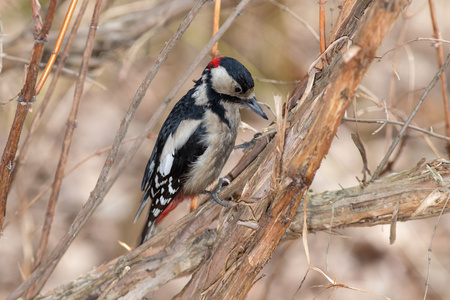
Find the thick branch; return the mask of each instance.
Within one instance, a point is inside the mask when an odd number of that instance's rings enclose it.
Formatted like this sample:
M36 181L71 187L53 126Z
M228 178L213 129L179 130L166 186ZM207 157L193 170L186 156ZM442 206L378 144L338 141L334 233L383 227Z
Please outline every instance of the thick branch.
M358 186L346 189L307 196L307 223L309 232L348 227L360 227L391 223L393 214L397 206L398 211L397 216L397 221L407 221L438 216L442 210L448 193L450 178L450 164L436 160L426 164L421 161L415 168L383 178L374 182L366 187ZM303 228L303 210L298 210L290 227L285 237L300 236ZM449 212L450 208L445 208L445 212Z
M100 267L70 283L53 290L40 299L96 298L110 286L108 300L119 296L136 297L150 293L175 278L191 274L203 260L209 257L211 248L217 235L217 230L206 230L207 226L218 214L219 208L208 203L195 211L156 236L150 243L151 247L147 251L141 247L130 253ZM443 208L448 187L441 184L450 182L450 163L435 161L427 164L419 163L417 167L376 181L366 187L357 186L337 191L307 195L307 223L309 232L326 231L333 229L349 227L371 226L390 223L397 204L398 204L398 221L407 221L437 216ZM283 237L283 240L300 238L303 224L303 211L302 207L297 211L289 228ZM427 197L438 189L439 196L428 208L418 215L413 215ZM440 176L443 182L436 180ZM237 225L245 228L245 225Z
M316 84L306 101L300 104L305 110L293 109L287 118L291 125L286 131L286 138L281 137L285 132L278 128L277 136L266 147L274 149L264 159L244 189L241 201L248 203L258 201L249 207L242 207L227 217L219 233L210 258L203 261L198 270L177 298L182 299L244 299L252 286L257 275L270 258L279 241L290 224L299 206L301 197L309 186L323 158L327 153L345 111L353 99L356 89L374 57L376 51L384 38L407 3L399 0L390 2L376 1L369 7L364 20L355 35L352 47L335 56L321 78ZM258 223L255 230L238 225L238 221L253 220ZM280 174L274 174L274 170L280 170Z

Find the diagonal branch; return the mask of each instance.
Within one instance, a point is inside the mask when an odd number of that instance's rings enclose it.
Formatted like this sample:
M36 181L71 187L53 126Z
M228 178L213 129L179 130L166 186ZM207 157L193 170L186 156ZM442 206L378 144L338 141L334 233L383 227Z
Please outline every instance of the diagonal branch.
M425 90L420 99L416 105L414 109L405 122L397 136L389 148L373 175L371 180L377 179L380 174L385 166L389 158L398 144L402 139L409 125L418 112L421 106L425 100L431 90L443 74L445 70L450 63L450 55L448 55L446 60Z
M113 286L108 295L108 299L123 296L138 298L139 295L150 293L173 279L191 274L201 264L202 260L207 259L218 233L217 230L206 229L208 225L216 217L220 209L207 203L154 237L150 243L152 247L141 247L130 253L114 260L67 284L61 286L38 299L96 298L108 287ZM308 193L307 214L308 232L329 231L331 225L333 230L340 228L371 226L391 223L392 216L398 204L398 221L408 221L437 216L441 213L449 187L441 184L450 182L450 163L436 160L426 164L422 162L412 169L375 181L364 189L360 186L317 194ZM303 228L303 206L295 214L289 228L283 236L281 241L300 238ZM440 190L435 202L420 214L413 214L435 190ZM130 270L114 284L119 275L126 269ZM436 180L436 176L442 178L443 182ZM450 212L447 207L444 212Z

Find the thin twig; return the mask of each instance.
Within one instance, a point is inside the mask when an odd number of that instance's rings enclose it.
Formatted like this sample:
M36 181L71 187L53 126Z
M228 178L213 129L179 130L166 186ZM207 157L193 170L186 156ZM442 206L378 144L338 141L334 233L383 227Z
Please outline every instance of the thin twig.
M400 81L400 77L397 70L399 65L400 57L401 59L400 51L396 51L394 54L394 58L391 62L391 71L389 89L389 95L384 106L386 110L386 118L390 120L390 111L386 108L391 107L395 107L395 99L396 101L395 93L398 81ZM400 31L397 36L396 39L399 43L404 41L406 33L408 21L408 18L403 18L403 21L401 25ZM393 136L393 132L394 128L388 125L384 133L384 140L386 149L392 142ZM402 153L402 147L406 144L401 143L397 154ZM395 158L392 158L388 166L395 162ZM405 12L401 13L404 17ZM408 9L406 7L406 12Z
M347 284L339 283L338 283L334 280L333 280L321 270L318 268L312 268L311 270L317 271L319 273L324 277L330 282L329 284L321 285L315 285L311 287L317 287L324 288L319 292L318 296L322 293L328 289L332 290L330 296L329 294L329 298L334 292L338 288L343 288L348 289L354 291L375 295L381 297L382 297L387 300L391 300L391 299L383 295L378 293L349 286Z
M321 53L310 65L308 69L308 73L309 75L314 68L317 63L328 53L332 50L334 46L342 41L349 40L349 37L347 36L343 36L334 41L327 47L325 51L321 52ZM347 51L343 56L344 56L344 59L351 59L351 57L347 57L346 55ZM358 46L355 46L356 51L358 51ZM350 51L348 52L352 52L353 56L355 51Z
M309 268L308 268L301 281L296 291L293 295L292 299L294 300L295 297L302 287L304 282L305 282L306 279L308 274L311 269Z
M52 67L55 62L63 41L65 34L67 30L74 11L77 4L78 0L72 0L70 4L65 18L62 25L54 47L46 67L42 74L40 79L36 88L36 95L38 95L46 80L51 71Z
M383 56L385 56L391 52L396 50L406 45L411 43L425 41L429 41L435 43L443 43L450 44L450 41L448 40L433 38L422 38L418 37L420 38L415 38L408 41L400 44L393 48L387 51L380 57L377 58L381 59L385 57Z
M386 124L390 124L403 126L406 124L403 122L390 120L376 119L358 119L346 117L343 117L342 120L345 121L363 123L367 123ZM450 141L450 138L442 135L440 135L428 130L426 130L417 126L412 125L408 125L407 127L414 130L418 131L433 137L447 141Z
M308 69L308 77L307 84L305 90L300 99L297 103L303 103L308 96L309 96L313 86L315 78L315 74L318 72L315 67L315 66L326 54L332 50L334 46L340 42L348 39L348 37L346 36L342 36L329 45L326 50L319 55L310 65ZM306 117L309 114L305 114ZM297 108L295 109L298 109L298 105ZM317 97L316 100L318 99Z
M445 203L436 221L432 234L427 254L427 259L428 263L427 268L427 273L425 286L425 290L423 300L425 300L426 299L429 286L430 273L431 269L431 258L432 246L435 234L437 230L438 225L448 203L450 198L450 194L447 198Z
M169 5L157 16L157 21L153 25L150 30L148 30L137 38L135 40L132 46L127 50L122 62L122 66L118 76L119 80L125 80L133 63L136 59L137 54L143 47L145 43L149 43L152 38L161 30L162 30L167 22L171 15L171 12L174 8L176 1L168 1ZM133 6L131 3L126 5L115 8L119 10L121 15L125 14L124 10L129 10L128 6ZM145 8L142 7L141 10Z
M436 74L424 92L421 98L416 105L414 109L408 118L397 136L389 148L386 154L374 173L370 181L376 180L383 169L392 153L396 147L403 137L410 123L417 113L420 107L424 101L428 94L437 82L444 71L450 63L450 55L448 55L445 62Z
M425 135L424 138L425 141L432 151L435 153L436 157L441 158L441 159L444 158L444 157L437 148L431 141L429 137Z
M41 6L39 2L40 1L34 0L31 1L31 6L33 21L33 25L36 33L40 32L42 30L43 24L42 26L41 13Z
M268 83L279 85L291 85L296 84L300 81L283 81L271 79L264 78L258 77L253 76L253 79L256 81Z
M320 0L319 3L319 24L320 44L320 52L323 53L326 49L326 45L325 24L325 8L326 0ZM326 55L322 56L323 67L327 66L327 62Z
M1 54L0 52L0 58L6 59L11 61L24 63L28 64L29 60L15 56L6 54L5 53ZM106 89L105 85L96 80L92 77L86 77L86 81L103 90L107 90ZM74 78L78 77L79 73L76 71L68 68L62 67L62 73L68 76L69 77L74 77ZM42 68L46 68L44 67L48 64L44 63L40 63L39 67ZM53 66L52 68L55 72L55 75L58 68L54 66ZM63 59L63 54L59 60L60 64ZM66 44L67 45L70 41L70 35L69 37ZM1 102L0 103L1 104L7 104L3 102ZM54 74L53 78L56 77ZM80 13L81 9L81 7L79 11ZM73 29L75 27L75 23L74 25ZM7 101L10 102L11 100ZM48 93L48 88L47 91Z
M5 229L18 217L33 205L37 201L44 195L49 191L50 191L54 184L50 184L38 194L31 200L24 205L17 211L15 213L12 217L10 217L5 221L4 228ZM76 170L85 163L94 157L102 154L111 150L111 147L107 147L94 152L89 155L74 165L72 168L65 172L63 178L67 177L69 175ZM125 144L136 140L136 136L130 139L124 140L122 144Z
M304 20L287 7L273 0L269 0L270 3L278 7L283 11L287 12L303 25L307 28L307 29L313 36L319 43L320 41L319 35L315 32L315 31L313 27L311 26Z
M222 0L215 0L214 12L213 29L212 34L213 36L218 32L219 28L220 21L221 1ZM218 57L219 56L218 45L218 40L214 45L211 51L211 54L212 58Z
M450 137L450 112L449 108L448 99L446 79L446 75L447 74L443 73L440 79L442 97L445 120L446 135ZM435 7L434 0L429 0L430 14L433 27L434 36L437 40L442 38L440 30L437 22L436 15L436 11ZM442 43L437 43L436 46L438 65L439 69L443 64L444 60L443 47ZM447 155L450 156L450 141L447 141Z

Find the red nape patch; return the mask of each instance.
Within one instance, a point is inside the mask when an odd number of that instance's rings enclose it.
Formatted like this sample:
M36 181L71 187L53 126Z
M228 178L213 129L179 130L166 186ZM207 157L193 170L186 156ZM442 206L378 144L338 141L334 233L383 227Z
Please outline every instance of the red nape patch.
M218 67L220 65L220 61L223 56L219 56L221 57L214 58L213 61L212 59L208 65L208 69L210 69Z
M157 224L161 222L164 218L166 216L173 210L182 202L185 200L192 199L193 197L189 195L185 195L181 192L180 191L177 195L161 213L155 220L155 224Z

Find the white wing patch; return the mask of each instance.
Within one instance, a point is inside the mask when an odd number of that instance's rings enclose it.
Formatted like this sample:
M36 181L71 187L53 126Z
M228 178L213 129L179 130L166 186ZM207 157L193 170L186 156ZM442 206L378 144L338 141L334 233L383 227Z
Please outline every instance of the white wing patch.
M163 176L167 176L170 172L172 168L174 159L174 152L172 152L167 155L164 158L162 162L158 168L159 173Z
M168 175L173 164L174 154L182 147L183 147L201 123L201 120L191 120L185 120L180 123L176 131L168 137L161 152L160 160L160 164L158 170L162 175L166 176ZM168 170L168 172L162 172Z

